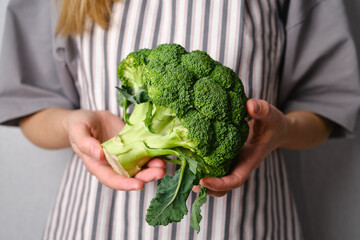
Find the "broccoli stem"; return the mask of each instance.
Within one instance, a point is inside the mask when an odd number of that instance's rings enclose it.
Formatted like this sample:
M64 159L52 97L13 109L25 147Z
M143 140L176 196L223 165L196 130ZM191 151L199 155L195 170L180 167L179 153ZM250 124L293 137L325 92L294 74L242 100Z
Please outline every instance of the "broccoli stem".
M103 144L104 152L109 161L109 157L111 166L113 166L115 171L122 175L129 177L131 177L136 174L140 170L142 166L148 162L152 157L164 155L173 155L177 153L170 149L152 149L148 148L144 142L134 142L127 144L121 143L121 138L118 136Z
M145 164L152 158L158 156L173 155L178 156L179 154L175 149L179 147L183 148L192 149L196 146L194 143L186 138L188 133L179 120L171 114L167 108L158 108L153 110L151 126L155 131L155 133L151 132L144 122L146 115L146 111L143 109L147 109L150 103L143 103L135 106L130 118L131 125L125 125L118 135L107 141L102 144L106 158L115 171L122 175L130 177L136 174L141 168Z

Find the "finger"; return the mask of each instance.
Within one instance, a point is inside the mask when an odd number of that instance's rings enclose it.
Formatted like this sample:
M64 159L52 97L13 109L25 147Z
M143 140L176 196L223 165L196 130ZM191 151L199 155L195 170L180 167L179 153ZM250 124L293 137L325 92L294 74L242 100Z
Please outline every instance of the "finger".
M125 177L118 174L110 167L106 161L100 161L92 158L92 157L83 154L80 156L83 161L88 171L92 174L103 184L111 189L128 191L133 190L139 190L144 188L144 182L139 179Z
M207 195L217 197L222 197L228 193L228 191L213 191L208 189L207 191Z
M137 173L134 177L137 179L141 180L141 181L146 183L149 182L161 179L163 176L164 178L165 173L164 169L160 168L146 168L148 169L144 169Z
M109 139L119 133L124 126L125 124L119 117L107 111L94 111L94 112L100 120L100 122L103 122L105 127L100 131L102 131L101 135L102 135L104 141Z
M207 189L207 195L217 197L221 197L225 195L228 191L213 191L209 189ZM200 193L201 189L202 188L198 185L194 186L193 185L192 191L198 194Z
M239 177L236 175L231 174L231 175L226 176L221 178L210 177L206 177L200 180L200 184L205 187L212 191L217 192L229 191L230 190L241 186L246 179L246 177Z
M77 149L83 154L90 156L91 156L95 159L100 160L105 158L100 142L95 138L92 135L89 128L84 124L80 124L71 128L70 141L72 145L76 145Z
M225 176L221 178L209 177L202 178L199 183L210 190L217 192L224 192L240 187L246 181L254 167L254 162L253 158L246 158L246 160L240 161L235 167L230 174Z
M145 167L152 168L165 168L166 166L166 162L163 160L159 158L153 158L155 159L151 159L145 166Z
M249 115L254 119L262 119L266 117L269 113L271 109L270 104L266 101L258 99L249 99L251 100L247 101L247 110Z
M207 189L207 195L217 197L221 197L225 195L228 191L213 191L209 189ZM200 193L201 189L202 188L198 185L194 186L193 185L192 191L198 194Z
M200 193L201 189L202 188L198 185L196 185L192 187L192 191L196 193Z

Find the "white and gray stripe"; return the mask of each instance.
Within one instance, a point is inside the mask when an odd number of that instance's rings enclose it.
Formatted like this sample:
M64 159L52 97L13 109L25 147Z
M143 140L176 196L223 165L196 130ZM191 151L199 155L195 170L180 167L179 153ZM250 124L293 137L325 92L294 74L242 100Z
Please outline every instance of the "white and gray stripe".
M284 39L283 24L280 18L283 3L276 0L154 0L124 0L112 5L113 18L108 32L90 23L90 31L77 39L79 62L77 86L80 94L82 108L93 110L106 109L120 116L121 112L117 104L115 86L119 84L116 74L116 67L119 61L132 51L142 48L152 48L161 43L178 43L186 47L188 51L198 49L207 51L210 56L236 71L245 84L245 88L249 97L263 98L276 105L277 100L278 74L282 58ZM279 151L274 151L262 163L258 169L254 171L242 187L229 192L225 197L219 198L209 197L207 202L202 208L203 218L199 235L190 228L189 216L185 217L182 222L154 228L148 225L144 220L147 208L151 199L155 196L157 182L148 183L144 190L135 192L114 191L100 184L97 179L89 174L77 156L70 161L44 234L44 239L198 239L301 239L301 233L298 222L296 210L288 184L282 156ZM197 195L192 192L187 203L189 208ZM170 163L168 173L173 173L176 167Z

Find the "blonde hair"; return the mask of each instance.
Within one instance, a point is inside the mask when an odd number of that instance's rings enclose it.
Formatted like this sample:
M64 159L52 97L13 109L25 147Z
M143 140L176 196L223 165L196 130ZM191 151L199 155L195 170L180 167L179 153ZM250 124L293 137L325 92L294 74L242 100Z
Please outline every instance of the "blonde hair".
M111 16L111 3L119 0L62 0L62 4L58 20L58 24L56 29L56 33L65 36L72 35L72 36L81 34L88 30L86 27L86 22L89 18L91 20L103 28L108 29Z

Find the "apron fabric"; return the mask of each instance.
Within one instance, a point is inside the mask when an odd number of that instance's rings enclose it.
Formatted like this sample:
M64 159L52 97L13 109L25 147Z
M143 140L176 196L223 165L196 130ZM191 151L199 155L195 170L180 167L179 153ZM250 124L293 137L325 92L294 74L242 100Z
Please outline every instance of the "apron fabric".
M92 110L109 110L121 117L121 110L117 103L115 86L119 85L116 68L118 63L131 52L143 48L154 48L161 43L179 43L189 51L199 49L207 52L213 58L234 70L242 80L248 97L265 99L276 105L278 88L278 75L284 48L284 25L279 19L278 1L274 0L243 1L231 0L196 0L124 0L113 4L110 28L106 31L95 25L90 25L89 32L77 38L78 62L78 75L76 84L80 95L81 108ZM158 182L147 183L142 191L115 191L104 186L86 170L79 158L74 155L65 172L56 201L45 228L44 239L167 239L301 239L301 231L292 195L288 184L285 167L280 151L276 150L270 154L252 174L242 187L233 190L221 198L209 197L207 202L202 208L201 230L197 234L190 226L190 213L179 223L174 223L167 226L151 227L145 221L146 211L150 201L155 195ZM189 210L196 197L196 193L191 193L187 203ZM167 168L167 174L173 174L175 167L170 163Z

